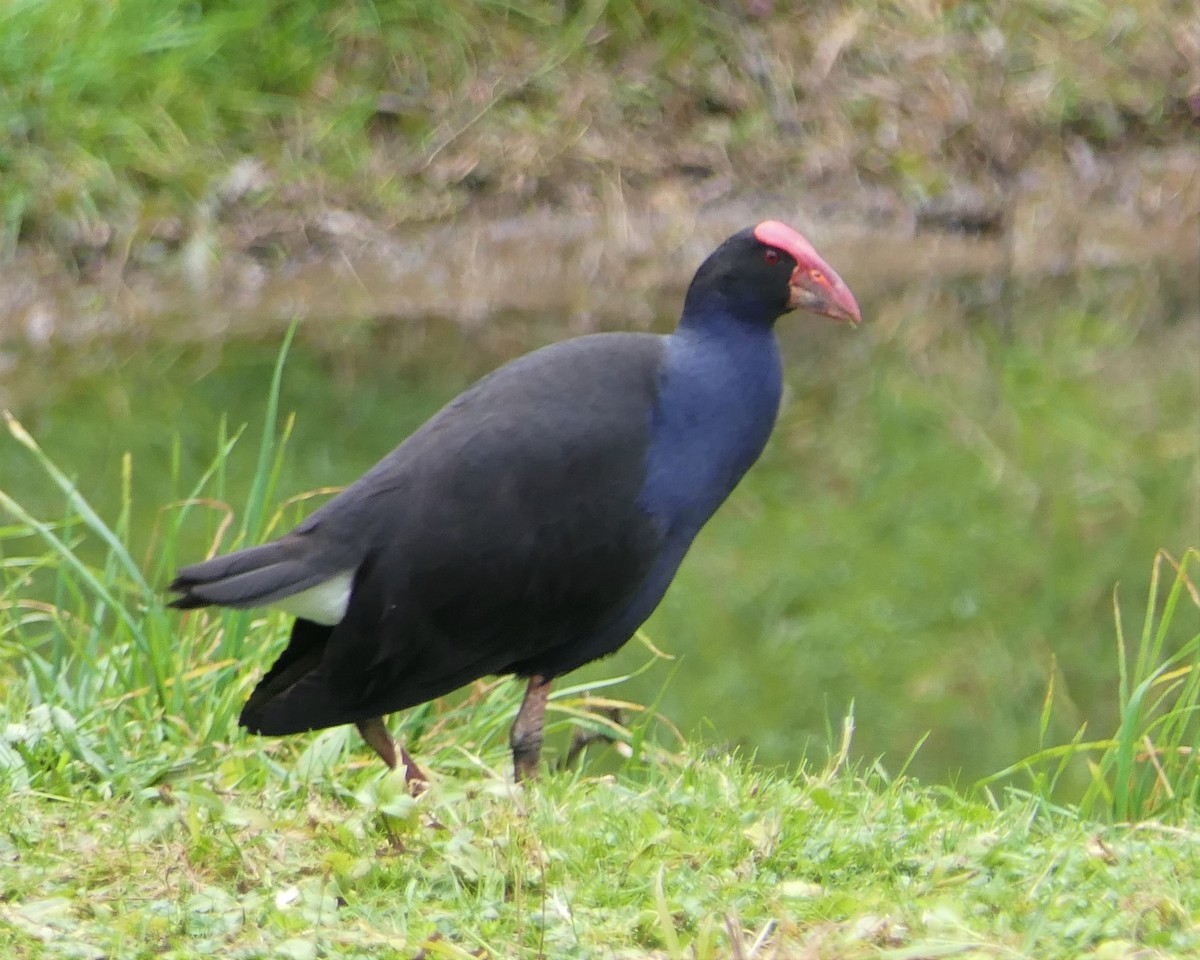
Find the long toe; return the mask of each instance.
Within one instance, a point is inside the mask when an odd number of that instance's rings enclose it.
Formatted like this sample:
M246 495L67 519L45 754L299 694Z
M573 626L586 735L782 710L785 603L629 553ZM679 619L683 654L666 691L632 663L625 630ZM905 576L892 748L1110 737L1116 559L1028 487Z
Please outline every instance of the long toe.
M415 762L404 746L400 746L400 759L405 768L405 782L411 794L415 796L423 792L428 787L429 778Z

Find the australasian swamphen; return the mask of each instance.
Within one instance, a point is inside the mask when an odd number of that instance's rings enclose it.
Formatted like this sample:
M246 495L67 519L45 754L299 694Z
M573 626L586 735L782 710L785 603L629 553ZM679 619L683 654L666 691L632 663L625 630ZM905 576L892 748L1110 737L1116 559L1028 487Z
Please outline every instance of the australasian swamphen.
M452 401L367 473L278 540L183 568L171 585L174 607L276 607L296 616L288 645L252 693L239 722L254 733L279 736L353 722L384 761L394 768L397 753L382 716L438 697L485 675L518 674L529 683L509 736L517 780L536 773L551 680L620 648L658 605L693 539L760 454L771 432L780 402L782 374L774 323L793 308L857 324L861 314L851 291L802 235L778 221L766 221L729 237L699 268L688 290L680 322L673 334L603 333L559 342L507 363ZM425 779L401 747L408 776Z

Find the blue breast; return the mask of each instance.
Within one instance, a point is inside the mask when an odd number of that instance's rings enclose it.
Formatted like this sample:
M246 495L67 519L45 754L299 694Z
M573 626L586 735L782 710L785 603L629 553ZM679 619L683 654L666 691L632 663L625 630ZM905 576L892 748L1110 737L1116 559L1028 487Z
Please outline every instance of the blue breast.
M686 547L761 454L776 420L782 389L781 359L773 328L767 324L749 324L718 315L695 319L667 338L658 402L652 414L651 437L646 464L646 475L639 499L640 506L663 524L669 544Z

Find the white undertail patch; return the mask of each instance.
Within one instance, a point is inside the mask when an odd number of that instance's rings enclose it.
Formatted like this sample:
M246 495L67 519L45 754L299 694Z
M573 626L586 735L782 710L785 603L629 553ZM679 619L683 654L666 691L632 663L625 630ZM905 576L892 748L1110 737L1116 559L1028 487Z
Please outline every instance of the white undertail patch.
M345 615L349 603L355 570L351 569L336 574L329 579L303 591L284 598L270 605L289 614L321 625L330 626L340 622Z

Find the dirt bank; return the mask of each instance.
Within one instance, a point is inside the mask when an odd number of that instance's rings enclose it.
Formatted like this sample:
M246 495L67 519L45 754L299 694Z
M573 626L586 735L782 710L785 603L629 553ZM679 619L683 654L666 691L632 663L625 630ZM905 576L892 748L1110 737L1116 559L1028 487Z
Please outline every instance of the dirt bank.
M471 326L499 312L518 311L573 317L578 325L649 323L676 295L703 254L730 231L767 216L790 220L807 232L867 301L901 285L959 274L1034 278L1096 267L1151 266L1185 278L1200 271L1200 179L1193 150L1144 149L1101 161L1049 163L1025 169L1010 191L990 208L969 195L941 206L910 204L880 191L860 190L816 205L807 191L726 196L706 202L674 181L584 210L538 207L524 214L490 217L469 212L436 224L392 224L341 208L326 207L288 216L233 206L210 229L159 262L135 264L108 256L82 275L45 251L24 251L0 270L0 341L10 353L139 329L192 339L273 328L294 318L448 317Z

